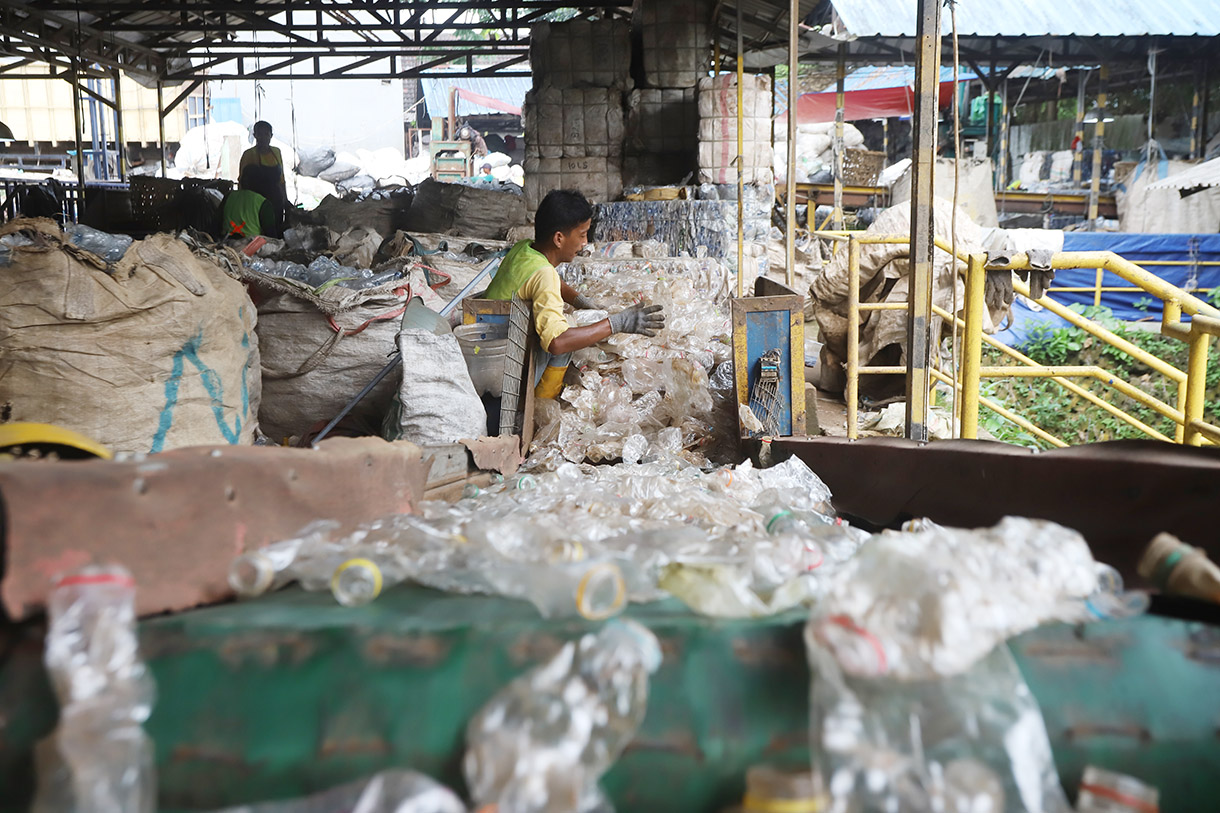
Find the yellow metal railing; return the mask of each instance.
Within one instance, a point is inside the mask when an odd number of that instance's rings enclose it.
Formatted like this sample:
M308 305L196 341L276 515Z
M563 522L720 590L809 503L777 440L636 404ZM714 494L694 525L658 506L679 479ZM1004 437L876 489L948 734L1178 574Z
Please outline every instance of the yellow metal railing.
M1203 420L1208 354L1212 339L1220 334L1220 310L1112 252L1061 252L1053 256L1052 268L1097 268L1099 281L1107 270L1163 302L1161 333L1189 344L1187 369L1182 370L1146 351L1097 322L1083 316L1044 294L1038 304L1104 343L1128 355L1178 386L1177 404L1170 405L1107 370L1093 365L1045 366L983 333L986 274L990 271L1017 271L1030 269L1026 255L1015 255L1007 265L987 267L985 255L956 253L965 264L965 296L960 316L934 306L936 315L962 331L962 354L960 369L931 369L931 377L955 389L961 438L977 438L979 407L984 406L1050 445L1069 445L1021 416L980 394L981 380L1020 377L1045 377L1153 439L1187 444L1220 443L1220 428ZM847 432L850 439L858 436L859 375L907 374L906 367L860 365L859 360L860 314L870 311L909 309L908 302L860 303L860 250L864 244L908 244L909 236L840 232L817 232L818 237L848 244L848 292L846 382ZM1095 380L1175 423L1173 439L1075 382L1074 378ZM1015 361L1018 366L984 366L981 359L984 342ZM1029 298L1029 286L1014 278L1015 292ZM951 255L953 248L938 237L936 247ZM1182 322L1183 312L1192 316L1190 323Z

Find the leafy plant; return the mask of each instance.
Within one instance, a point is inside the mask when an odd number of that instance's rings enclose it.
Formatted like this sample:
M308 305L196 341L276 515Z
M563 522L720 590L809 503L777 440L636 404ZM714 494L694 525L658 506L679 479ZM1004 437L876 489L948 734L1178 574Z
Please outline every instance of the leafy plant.
M1070 444L1116 439L1149 437L1143 431L1049 379L1029 378L990 379L981 383L982 394L1030 420L1033 424ZM1044 327L1033 330L1022 352L1040 364L1051 366L1099 366L1166 404L1176 406L1179 386L1143 361L1091 336L1079 327ZM1137 329L1114 318L1108 308L1076 307L1078 313L1096 321L1137 347L1179 369L1186 369L1188 344L1150 331ZM1074 379L1075 384L1172 439L1176 429L1175 422L1144 404L1094 379ZM999 440L1043 449L1050 445L985 408L980 408L980 425ZM1220 424L1220 350L1214 341L1209 351L1204 420ZM1017 363L991 347L984 347L984 365L1007 366ZM1208 299L1220 298L1214 290Z

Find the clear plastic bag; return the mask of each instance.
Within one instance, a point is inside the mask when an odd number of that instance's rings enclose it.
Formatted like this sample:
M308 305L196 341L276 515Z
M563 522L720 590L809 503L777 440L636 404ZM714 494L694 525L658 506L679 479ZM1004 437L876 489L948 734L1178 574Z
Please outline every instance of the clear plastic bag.
M952 677L905 681L887 677L854 677L842 671L836 656L810 628L805 635L813 675L811 697L811 744L815 766L824 778L832 799L829 810L839 813L883 813L924 811L1018 813L1069 813L1070 808L1058 779L1046 729L1038 706L1006 646L1001 643L965 672Z
M33 809L39 813L149 813L155 809L156 784L152 742L141 726L150 716L155 687L139 654L135 612L135 586L129 571L119 566L89 566L57 580L49 596L45 662L60 706L59 725L51 737L39 746L39 790Z
M425 775L413 771L387 770L378 773L369 778L346 784L300 799L266 802L250 805L227 808L215 813L336 813L341 810L357 813L466 813L466 807L454 793Z
M463 763L467 786L477 806L496 805L499 813L569 813L612 809L596 784L634 736L646 712L649 676L661 663L661 649L654 635L635 622L616 620L605 625L599 632L568 643L549 662L536 667L504 688L471 720L467 728L467 751Z

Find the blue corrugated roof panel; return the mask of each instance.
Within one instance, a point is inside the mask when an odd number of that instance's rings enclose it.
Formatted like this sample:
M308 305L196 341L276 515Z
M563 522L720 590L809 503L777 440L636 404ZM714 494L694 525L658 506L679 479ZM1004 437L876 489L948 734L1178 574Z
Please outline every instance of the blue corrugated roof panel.
M1216 0L1103 0L988 0L984 2L958 3L956 14L958 36L1078 36L1220 36L1220 20ZM891 0L832 0L832 4L847 31L857 36L911 37L916 33L918 4L913 2L896 3ZM950 14L946 11L942 15L943 33L950 34Z
M451 87L455 86L479 95L495 99L519 108L523 104L526 93L532 88L532 79L528 77L474 77L457 76L450 78L425 78L420 80L429 115L433 117L448 117ZM459 95L457 106L457 116L498 114L503 112L474 103Z

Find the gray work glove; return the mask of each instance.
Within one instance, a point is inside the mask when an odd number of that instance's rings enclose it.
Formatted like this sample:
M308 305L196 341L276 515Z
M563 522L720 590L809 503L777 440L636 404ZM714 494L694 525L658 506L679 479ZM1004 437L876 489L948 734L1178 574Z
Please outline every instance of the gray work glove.
M595 310L599 309L597 304L587 297L582 294L578 294L571 303L574 309L581 310Z
M648 305L641 303L609 316L608 319L613 333L634 333L652 337L665 327L665 319L660 305Z

